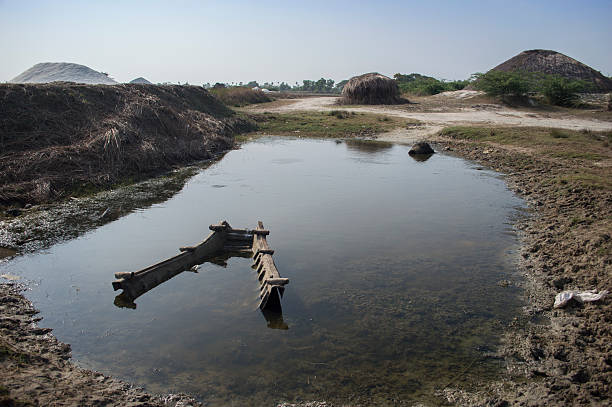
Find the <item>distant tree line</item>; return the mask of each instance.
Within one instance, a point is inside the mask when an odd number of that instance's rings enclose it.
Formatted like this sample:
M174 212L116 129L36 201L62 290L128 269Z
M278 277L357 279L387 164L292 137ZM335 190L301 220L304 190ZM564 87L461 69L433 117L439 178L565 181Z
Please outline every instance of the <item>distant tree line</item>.
M549 104L564 106L572 106L576 104L579 98L578 93L592 91L592 84L583 81L567 79L558 75L550 75L539 73L531 73L520 71L510 72L492 71L485 73L475 73L467 80L442 80L416 73L406 74L397 73L393 76L402 93L425 96L438 94L442 92L460 90L472 83L474 88L483 91L489 95L503 98L511 96L526 96L530 94L541 94ZM256 81L225 84L217 83L213 85L205 84L205 88L235 87L258 88L273 91L293 91L315 93L327 93L340 94L348 80L343 80L337 83L331 79L321 78L317 80L303 80L301 84L297 82L293 85L283 82L267 82L260 84Z
M407 93L421 96L434 95L442 92L460 90L467 86L470 82L470 80L457 80L453 81L439 80L435 78L419 74L418 73L406 74L396 73L394 77L402 93Z
M340 94L344 86L349 80L344 80L337 83L332 79L321 78L318 80L303 80L301 85L297 81L293 86L285 82L265 82L260 84L256 81L252 81L245 83L241 82L223 83L216 83L213 85L207 83L203 85L206 89L225 87L242 87L266 89L272 91L294 91L316 93L331 93Z

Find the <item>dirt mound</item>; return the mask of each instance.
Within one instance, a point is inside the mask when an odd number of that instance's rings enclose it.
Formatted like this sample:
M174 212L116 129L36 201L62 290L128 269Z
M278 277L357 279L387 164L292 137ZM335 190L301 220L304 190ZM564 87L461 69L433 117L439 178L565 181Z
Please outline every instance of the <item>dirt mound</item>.
M62 81L89 84L116 84L117 82L104 73L96 71L86 66L72 63L39 63L30 68L11 80L10 83L47 83L57 81Z
M232 146L234 132L252 129L250 123L235 117L233 113L203 88L194 86L128 85L81 85L57 82L50 84L28 85L0 84L0 194L0 205L37 203L59 199L82 188L96 188L107 187L125 179L140 179L172 168L177 165L209 158Z
M134 79L128 83L132 84L148 84L148 85L152 84L152 83L143 77L139 77L135 79Z
M350 79L343 89L341 103L346 104L396 104L403 103L403 99L401 99L399 88L396 81L378 73L367 73Z
M605 92L612 91L612 80L606 77L599 72L584 64L572 58L558 52L550 50L538 50L525 51L495 67L491 70L508 72L517 71L522 71L557 75L574 80L581 80L593 84L596 92Z

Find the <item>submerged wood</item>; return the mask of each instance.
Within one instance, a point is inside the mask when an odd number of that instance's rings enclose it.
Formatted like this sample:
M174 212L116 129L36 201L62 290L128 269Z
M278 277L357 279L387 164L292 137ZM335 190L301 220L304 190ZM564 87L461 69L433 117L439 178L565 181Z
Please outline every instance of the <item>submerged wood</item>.
M217 264L225 264L221 257L228 258L235 255L253 257L260 285L260 298L259 309L266 310L282 311L280 301L284 292L284 286L290 282L287 278L281 278L272 258L273 251L267 243L266 237L270 232L263 227L263 223L259 221L256 229L234 229L224 220L218 224L209 226L211 232L204 241L194 246L187 246L179 248L181 253L169 259L135 272L119 272L115 273L116 280L111 284L115 290L123 289L122 293L115 298L115 306L135 308L134 300L150 290L184 271L191 270L194 266L209 262Z

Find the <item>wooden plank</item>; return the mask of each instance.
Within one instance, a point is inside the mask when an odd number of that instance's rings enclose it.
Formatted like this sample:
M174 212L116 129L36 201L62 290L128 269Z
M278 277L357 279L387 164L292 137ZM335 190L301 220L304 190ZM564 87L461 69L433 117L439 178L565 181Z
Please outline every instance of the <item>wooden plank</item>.
M186 270L190 269L195 265L209 261L218 263L219 256L243 255L248 252L252 256L260 285L261 299L259 306L262 310L270 307L280 311L280 300L284 292L284 286L289 283L289 279L280 277L272 256L275 252L269 246L266 239L270 232L264 228L263 223L259 220L256 229L234 229L225 220L217 224L208 226L211 232L204 241L196 245L181 247L178 255L135 272L118 272L114 274L117 280L112 283L114 290L124 289L120 296L124 300L114 303L119 304L125 303L135 307L133 300L162 283Z

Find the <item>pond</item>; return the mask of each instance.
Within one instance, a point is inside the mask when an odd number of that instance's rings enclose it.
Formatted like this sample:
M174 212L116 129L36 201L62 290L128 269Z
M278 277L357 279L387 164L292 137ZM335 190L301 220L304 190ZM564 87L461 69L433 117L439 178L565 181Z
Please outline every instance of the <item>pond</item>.
M52 327L57 338L72 345L73 355L80 365L131 381L153 392L189 392L210 405L269 405L281 401L316 400L373 405L392 405L417 401L438 404L434 391L448 385L468 386L501 373L500 361L489 357L504 329L521 307L518 288L505 282L514 280L517 239L510 225L524 204L506 188L503 179L466 161L440 153L423 162L411 159L405 146L377 143L281 138L263 138L247 143L189 180L182 191L166 201L132 213L87 234L38 253L18 257L2 265L2 270L30 282L28 296L42 312L42 326ZM114 306L113 273L120 271L135 271L176 254L179 247L197 243L209 234L208 226L225 219L235 228L254 228L260 219L271 232L268 237L280 275L290 279L282 303L285 329L272 329L257 308L259 287L249 258L229 258L226 267L205 263L196 273L184 272L138 298L136 310Z

